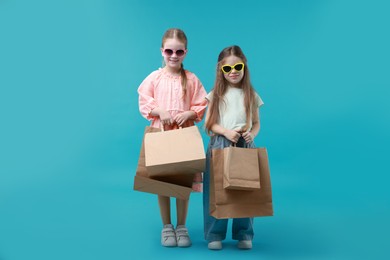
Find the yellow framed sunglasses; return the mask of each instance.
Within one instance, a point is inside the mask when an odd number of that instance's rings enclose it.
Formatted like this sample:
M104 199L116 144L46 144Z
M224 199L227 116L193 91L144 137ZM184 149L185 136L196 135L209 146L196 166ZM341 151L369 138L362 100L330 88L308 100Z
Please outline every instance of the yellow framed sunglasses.
M233 66L226 64L221 66L221 70L226 74L231 72L232 70L233 69L234 69L239 72L240 71L244 69L244 63L240 62L233 65Z

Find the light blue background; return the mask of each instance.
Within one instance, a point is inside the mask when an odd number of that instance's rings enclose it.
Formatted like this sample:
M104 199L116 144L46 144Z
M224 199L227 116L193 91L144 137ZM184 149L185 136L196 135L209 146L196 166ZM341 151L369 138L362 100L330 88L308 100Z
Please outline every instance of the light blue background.
M173 259L225 258L300 259L388 259L390 224L389 166L390 140L389 17L390 5L386 0L356 1L349 0L285 1L280 0L254 1L143 1L107 0L29 1L3 0L0 4L0 259L134 259L134 257ZM186 33L190 42L185 67L196 73L208 91L213 87L217 56L221 49L232 44L240 44L247 56L253 84L265 102L261 110L262 129L255 144L268 147L272 178L275 216L270 218L256 218L254 248L244 252L236 249L229 232L224 251L210 252L203 238L201 194L192 194L187 224L194 244L188 249L160 247L161 222L155 195L133 191L132 186L143 130L148 123L138 112L136 89L146 76L161 65L160 46L163 32L169 27L181 27Z

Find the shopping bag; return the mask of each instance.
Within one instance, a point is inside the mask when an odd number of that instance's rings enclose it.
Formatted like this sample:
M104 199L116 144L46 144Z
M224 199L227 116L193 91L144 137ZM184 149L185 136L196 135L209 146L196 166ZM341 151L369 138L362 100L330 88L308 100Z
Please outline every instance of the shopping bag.
M183 128L167 131L155 132L147 133L144 140L145 144L145 163L149 176L161 176L183 174L192 174L203 172L205 168L205 153L202 138L198 129L195 125L190 127Z
M258 157L258 150L255 148L247 148L232 146L230 146L223 149L224 160L223 183L223 187L226 189L247 190L260 189L260 179Z
M260 171L260 177L261 189L248 191L223 189L224 149L213 149L210 166L210 215L211 215L218 219L233 218L255 217L258 216L273 216L273 207L271 186L270 173L268 161L268 156L266 148L257 148L258 154L257 152Z
M189 197L192 190L191 188L193 180L193 175L185 175L159 176L151 178L148 173L145 164L145 155L144 142L142 142L138 163L136 174L134 178L134 184L133 189L137 191L161 195L163 196L174 197L181 199L188 200ZM148 133L162 131L158 128L155 128L147 126L145 129L144 137Z

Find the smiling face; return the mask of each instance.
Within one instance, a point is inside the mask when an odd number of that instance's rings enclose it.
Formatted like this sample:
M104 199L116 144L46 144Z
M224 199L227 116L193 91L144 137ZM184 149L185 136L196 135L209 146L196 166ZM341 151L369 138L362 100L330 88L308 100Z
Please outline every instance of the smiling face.
M169 72L176 73L180 71L181 67L181 65L186 55L186 48L185 44L178 39L176 38L170 38L166 39L161 49L161 53L164 59L165 65L166 63L166 68ZM169 51L163 51L166 50L168 49L173 51L174 52L170 55ZM183 52L184 50L184 54L180 56L182 50Z
M233 68L230 72L226 73L223 74L224 78L229 82L229 84L235 87L240 87L242 78L243 80L244 74L244 69L238 71ZM222 66L224 65L228 65L233 66L238 63L244 63L243 60L236 56L232 55L226 57L221 64Z

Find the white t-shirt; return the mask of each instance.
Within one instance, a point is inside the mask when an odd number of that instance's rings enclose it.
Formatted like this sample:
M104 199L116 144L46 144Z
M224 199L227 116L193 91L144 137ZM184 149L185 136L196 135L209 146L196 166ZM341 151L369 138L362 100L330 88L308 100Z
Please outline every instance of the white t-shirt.
M229 87L224 97L224 102L221 102L219 109L220 111L220 116L218 124L227 129L236 130L241 130L246 124L246 115L244 103L244 94L242 88ZM259 95L255 92L255 103L258 108L264 104L262 100ZM205 97L210 103L212 99L213 93L212 91ZM252 115L250 115L249 130L252 126Z

